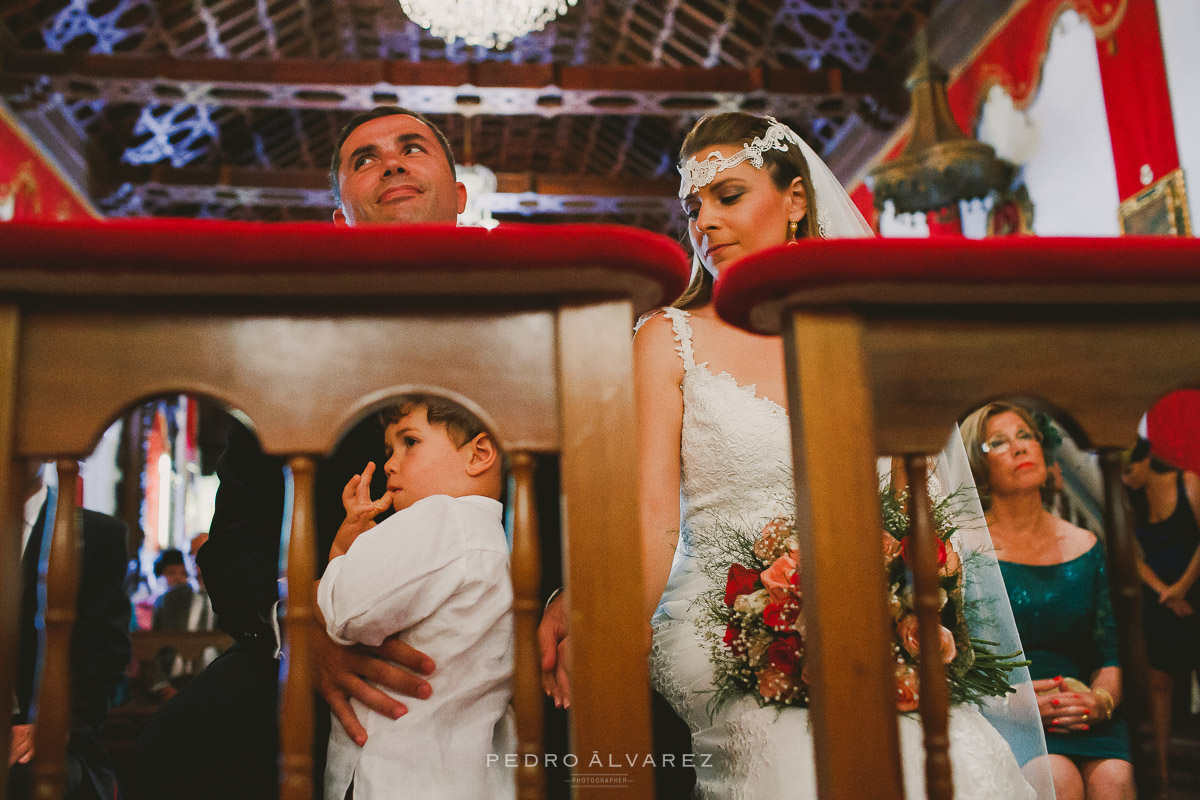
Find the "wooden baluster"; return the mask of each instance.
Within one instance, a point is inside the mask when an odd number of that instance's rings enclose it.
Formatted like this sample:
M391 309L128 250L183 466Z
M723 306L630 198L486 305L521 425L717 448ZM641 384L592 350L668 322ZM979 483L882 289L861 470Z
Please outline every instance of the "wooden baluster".
M784 331L797 512L806 629L806 670L812 677L811 707L817 786L822 800L899 800L903 797L891 643L880 542L881 529L870 391L864 369L861 320L851 315L796 312L786 317Z
M310 800L313 796L312 776L313 766L312 755L314 714L312 694L313 680L313 636L315 632L315 554L316 546L314 499L315 461L309 456L295 456L288 459L288 480L291 490L292 504L291 525L286 558L286 613L284 630L284 656L280 675L281 697L279 740L281 757L280 800Z
M908 511L912 549L911 567L914 583L914 605L919 627L919 668L920 716L924 730L926 791L929 800L951 800L954 794L949 753L949 694L944 665L942 661L939 631L941 607L938 562L938 539L932 519L932 506L928 491L927 458L923 455L909 455L904 458L909 492Z
M1118 629L1118 654L1122 672L1122 705L1130 732L1132 761L1139 798L1150 800L1159 797L1164 789L1159 773L1149 692L1149 663L1144 641L1142 607L1143 590L1137 568L1140 557L1134 537L1132 516L1126 500L1121 474L1123 463L1121 450L1108 448L1099 452L1105 487L1105 518L1107 563L1113 611Z
M24 494L26 489L24 464L15 458L13 446L16 437L14 414L18 354L19 312L13 304L2 304L0 308L0 698L0 702L11 702L17 667L19 635L19 615L22 581L20 565ZM7 755L10 749L11 727L4 723L0 728L0 781L0 797L7 785L8 767Z
M32 770L34 800L57 800L63 796L66 786L66 757L71 711L71 634L75 622L82 547L79 510L76 504L76 490L79 467L75 460L57 461L58 489L46 574L38 576L45 579L45 651L41 681L37 702L37 725L35 735L35 758Z
M632 386L632 308L627 300L565 307L558 314L558 360L561 404L565 574L570 610L572 666L571 747L581 771L611 775L626 781L621 800L651 800L654 796L653 770L643 759L652 749L647 643L648 620L642 617L642 573L637 495L636 432ZM610 800L615 793L611 785L581 785L573 787L573 797ZM597 769L587 766L594 752L605 765ZM636 766L625 763L626 756L634 756Z
M512 578L514 593L514 625L515 641L513 690L518 742L517 800L545 800L545 774L542 762L543 742L543 698L540 676L540 659L537 644L537 628L542 610L540 599L541 568L539 531L533 482L535 463L531 453L517 452L511 455L512 551ZM526 763L526 755L532 755L531 764Z

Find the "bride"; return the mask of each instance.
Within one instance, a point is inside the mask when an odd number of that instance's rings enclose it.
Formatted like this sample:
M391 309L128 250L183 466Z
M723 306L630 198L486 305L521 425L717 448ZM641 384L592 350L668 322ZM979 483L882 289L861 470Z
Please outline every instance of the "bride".
M689 220L689 235L695 255L692 284L675 305L645 320L634 340L635 391L640 433L641 523L646 580L645 613L652 621L651 681L691 729L700 797L776 800L817 798L808 709L762 707L748 695L726 703L710 717L714 672L698 597L710 588L691 542L710 539L722 520L734 520L755 533L772 517L790 514L791 460L781 339L755 335L728 325L716 316L710 301L713 278L724 267L749 254L801 238L869 236L873 233L827 168L789 127L769 118L730 112L700 119L682 145L680 197ZM1007 742L974 706L957 706L951 711L951 758L957 800L1021 800L1038 796L1027 783ZM562 705L568 697L562 658L560 614L553 603L541 630L546 690ZM925 796L921 727L913 715L900 715L905 792L911 800Z

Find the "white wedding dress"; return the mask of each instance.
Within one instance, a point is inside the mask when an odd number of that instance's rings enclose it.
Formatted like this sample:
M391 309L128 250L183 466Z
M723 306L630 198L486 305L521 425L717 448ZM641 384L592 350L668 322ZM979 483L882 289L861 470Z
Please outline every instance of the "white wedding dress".
M761 707L749 696L729 702L710 720L708 710L713 678L708 646L698 627L699 604L692 602L711 585L694 562L688 537L721 519L749 532L757 532L771 517L792 512L788 491L791 482L789 421L785 410L769 399L755 396L755 386L739 386L729 374L714 375L694 358L691 327L686 312L666 308L676 334L677 350L684 361L681 502L681 535L666 589L655 615L651 668L653 684L691 728L700 796L734 800L816 800L813 741L807 709ZM954 707L950 720L951 756L956 800L1032 800L1036 795L1023 778L1009 745L973 705ZM900 715L900 731L905 793L909 800L924 798L924 755L920 722L912 715Z

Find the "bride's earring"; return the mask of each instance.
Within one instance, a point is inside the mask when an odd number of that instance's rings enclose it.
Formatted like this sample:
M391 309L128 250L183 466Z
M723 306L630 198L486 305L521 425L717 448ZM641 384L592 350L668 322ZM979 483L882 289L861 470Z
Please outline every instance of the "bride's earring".
M787 243L789 246L797 244L797 238L799 222L795 220L790 220L788 224L788 239Z

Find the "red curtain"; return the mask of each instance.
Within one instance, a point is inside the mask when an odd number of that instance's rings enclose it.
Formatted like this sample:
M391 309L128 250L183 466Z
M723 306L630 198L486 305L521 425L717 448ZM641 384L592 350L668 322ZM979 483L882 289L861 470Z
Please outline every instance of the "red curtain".
M40 152L37 145L26 135L17 122L0 103L0 221L26 219L68 219L99 216L86 200L82 198L59 172L56 166Z

